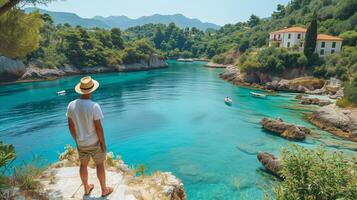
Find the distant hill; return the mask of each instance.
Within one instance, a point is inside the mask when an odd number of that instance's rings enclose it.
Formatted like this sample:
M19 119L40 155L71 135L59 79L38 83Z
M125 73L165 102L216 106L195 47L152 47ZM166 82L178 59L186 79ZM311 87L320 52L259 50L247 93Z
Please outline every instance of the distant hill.
M157 14L150 16L145 16L135 19L128 18L127 16L110 16L108 17L96 16L92 18L83 18L74 13L64 12L55 12L31 7L29 8L25 8L25 12L31 12L37 10L41 13L46 13L50 15L54 20L55 24L59 24L68 23L73 26L79 25L83 27L90 28L96 27L103 28L111 28L115 27L123 29L126 29L130 27L152 23L155 24L168 24L174 22L177 26L181 28L190 27L195 27L202 30L211 29L219 29L221 26L211 23L206 23L201 21L197 19L192 19L185 16L181 14L167 15L161 15Z

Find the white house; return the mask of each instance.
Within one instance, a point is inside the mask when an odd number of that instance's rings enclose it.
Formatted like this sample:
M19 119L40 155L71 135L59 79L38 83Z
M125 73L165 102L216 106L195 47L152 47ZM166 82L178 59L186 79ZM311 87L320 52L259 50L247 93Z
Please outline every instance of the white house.
M269 40L269 46L273 46L289 48L296 47L302 52L304 47L305 36L307 29L300 27L291 27L280 30L276 31L270 33ZM322 57L335 53L339 53L341 50L343 40L341 38L324 34L318 34L317 38L317 42L316 51L318 55Z

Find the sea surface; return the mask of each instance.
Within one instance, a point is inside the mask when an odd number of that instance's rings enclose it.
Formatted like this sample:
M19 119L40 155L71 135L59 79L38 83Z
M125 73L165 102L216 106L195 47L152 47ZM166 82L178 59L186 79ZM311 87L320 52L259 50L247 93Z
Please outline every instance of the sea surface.
M105 117L103 121L108 150L121 155L125 162L131 166L144 164L150 173L157 170L170 171L182 180L189 200L262 199L263 193L261 187L265 182L263 177L267 176L256 157L258 151L268 151L278 155L280 147L288 147L291 142L263 131L260 122L263 117L280 117L289 122L305 125L313 129L315 137L308 137L306 141L297 144L311 148L326 144L344 144L344 142L312 126L303 120L304 112L309 112L315 107L299 105L294 94L284 93L264 99L253 98L248 94L253 90L235 86L220 79L219 74L222 70L203 67L204 62L184 63L169 61L169 68L142 72L97 74L92 76L100 82L100 87L94 94L94 98L101 106ZM59 153L63 151L66 144L74 144L67 128L67 123L65 114L68 103L78 97L73 88L81 76L70 76L59 80L5 85L0 85L0 140L15 145L17 154L17 162L24 161L28 162L37 155L48 163L56 161ZM231 96L234 102L232 106L227 106L223 101L226 96ZM57 96L56 91L67 90L66 96Z

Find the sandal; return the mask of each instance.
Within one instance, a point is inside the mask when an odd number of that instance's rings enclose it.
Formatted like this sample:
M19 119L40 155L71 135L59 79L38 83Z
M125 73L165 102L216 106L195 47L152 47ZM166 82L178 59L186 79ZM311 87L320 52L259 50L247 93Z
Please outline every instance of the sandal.
M93 190L94 189L94 185L93 184L89 184L90 189L89 189L88 193L83 194L86 196L89 196Z
M113 188L109 187L107 187L108 193L102 195L101 197L106 197L110 195L110 193L111 195L114 190Z

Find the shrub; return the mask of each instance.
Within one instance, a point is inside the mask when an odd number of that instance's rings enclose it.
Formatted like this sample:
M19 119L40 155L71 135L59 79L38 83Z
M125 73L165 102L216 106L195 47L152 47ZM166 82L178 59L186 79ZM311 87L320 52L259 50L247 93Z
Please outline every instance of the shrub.
M286 48L281 48L269 47L257 52L248 52L242 55L240 59L240 66L243 71L255 70L259 72L272 73L282 73L286 69L298 67L305 67L307 64L307 58L303 53L292 50L284 49Z
M346 99L353 104L357 104L357 74L355 74L351 82L352 83L349 83L345 84L344 90L344 94Z
M312 150L297 146L298 145L292 145L290 149L283 148L281 154L282 169L281 173L284 180L273 188L276 195L276 199L281 200L310 199L328 200L333 199L354 199L357 195L357 163L354 157L354 161L347 161L342 152L337 152L329 153L321 148L316 150Z
M37 190L41 188L41 185L39 180L38 179L44 171L45 170L42 163L40 163L38 158L34 158L30 163L27 163L23 162L18 166L14 168L13 178L14 184L23 190Z
M9 178L5 177L5 173L8 169L9 167L16 158L16 156L15 149L13 145L10 145L4 144L0 141L0 182L0 189L8 186L8 179Z

